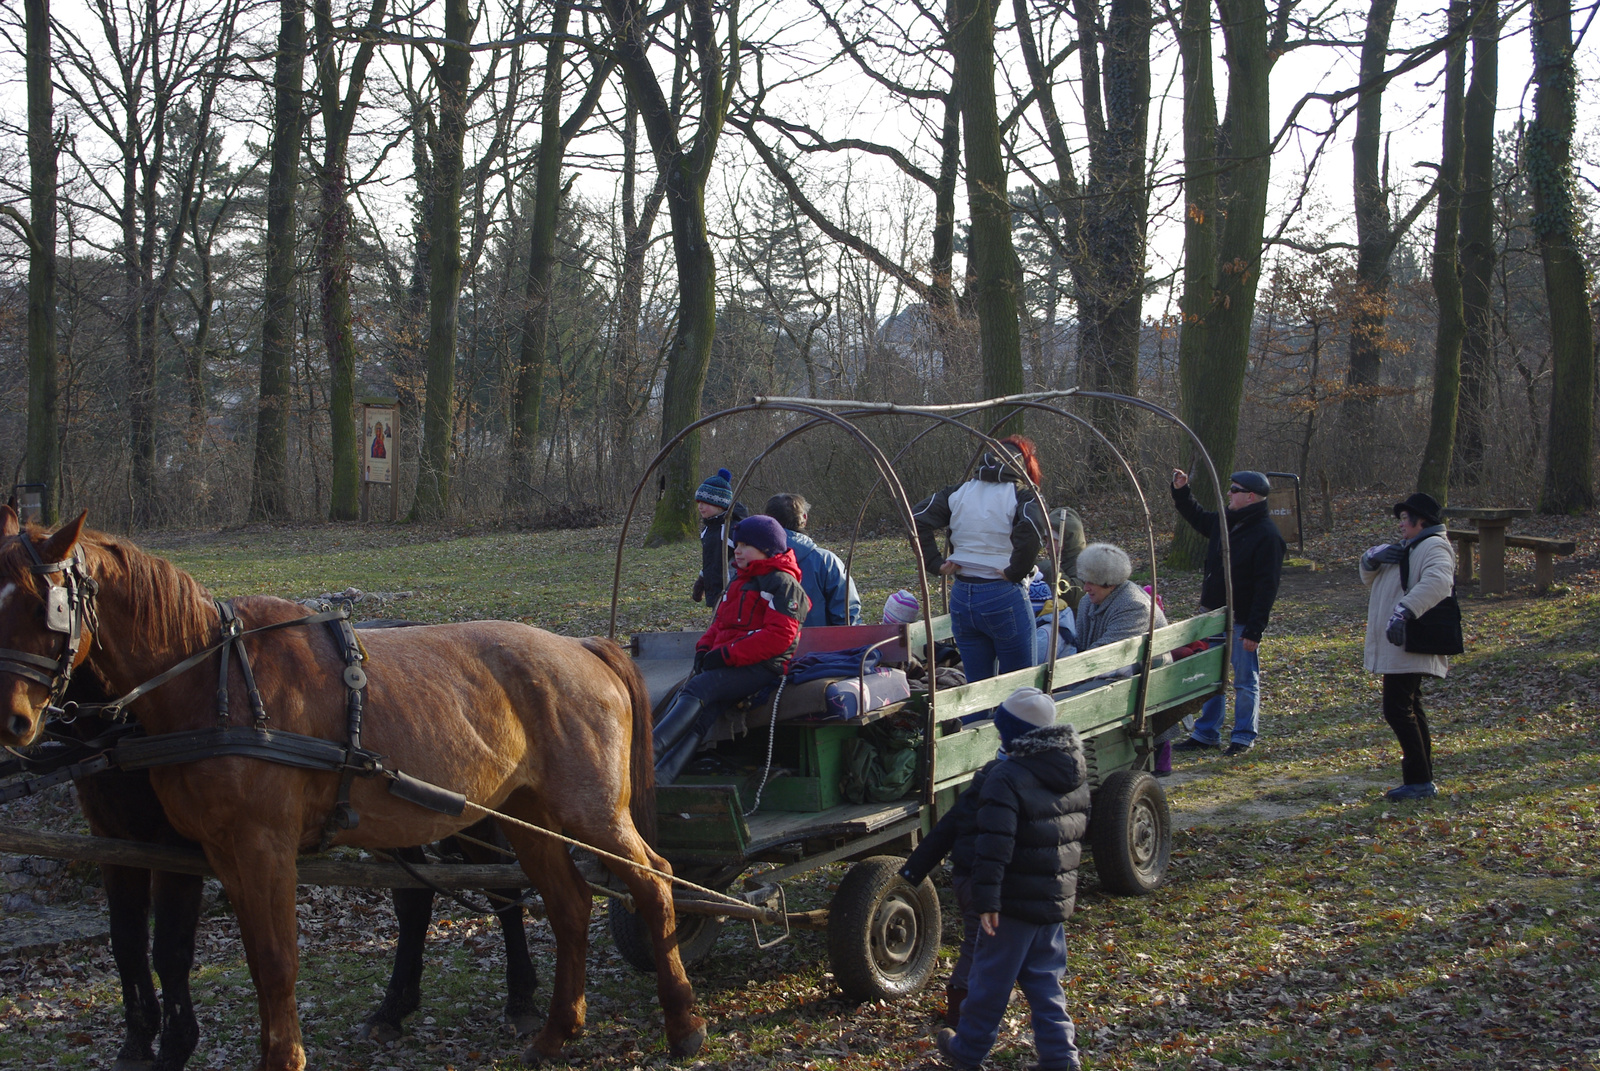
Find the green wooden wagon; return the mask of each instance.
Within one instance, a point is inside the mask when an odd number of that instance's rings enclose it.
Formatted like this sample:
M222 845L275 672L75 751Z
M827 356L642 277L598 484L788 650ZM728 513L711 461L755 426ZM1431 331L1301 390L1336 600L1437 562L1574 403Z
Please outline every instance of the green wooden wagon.
M1169 807L1159 781L1150 772L1158 737L1226 686L1232 623L1225 608L1048 664L969 684L922 692L849 721L828 720L822 707L753 712L750 735L720 747L729 760L722 771L682 776L675 785L657 787L658 847L681 876L767 909L766 916L790 926L826 929L834 979L850 997L868 1001L912 993L927 982L935 966L942 929L938 899L929 881L913 887L898 875L903 859L999 748L999 734L988 719L963 724L963 717L991 709L1018 687L1032 685L1055 695L1059 722L1073 724L1083 740L1093 795L1089 845L1102 886L1121 894L1147 894L1162 884L1171 858ZM854 437L879 468L880 481L896 499L915 550L909 499L894 474L894 463L853 422L884 412L926 417L937 426L954 426L993 446L994 439L961 422L972 413L1043 410L1086 426L1119 461L1121 456L1103 435L1056 404L1074 395L1124 402L1156 413L1191 435L1201 464L1212 467L1203 447L1172 413L1146 402L1114 395L1069 391L996 399L964 406L910 407L872 403L766 398L706 417L666 444L639 482L627 519L671 450L698 428L733 415L771 409L805 418L749 464L734 493L768 454L812 427L833 426ZM875 723L891 717L916 726L917 782L904 799L851 803L840 786L853 743ZM928 616L907 626L869 625L805 629L800 653L876 647L888 663L919 654L931 668L937 642L951 638L949 616ZM697 632L635 634L631 650L658 703L689 673ZM678 941L686 967L709 957L727 915L715 904L679 896ZM852 863L826 910L791 914L784 906L783 882L839 861ZM609 924L619 950L640 971L654 970L650 942L625 901L613 901ZM1161 655L1214 635L1225 641L1196 655L1158 666ZM914 554L924 610L932 606L928 579ZM614 591L620 589L627 521L617 549ZM1146 504L1146 538L1154 562L1155 535Z

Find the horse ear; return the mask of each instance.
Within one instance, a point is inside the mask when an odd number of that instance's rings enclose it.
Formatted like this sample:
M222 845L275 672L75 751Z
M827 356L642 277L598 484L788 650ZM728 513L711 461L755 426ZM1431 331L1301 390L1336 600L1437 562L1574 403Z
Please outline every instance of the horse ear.
M87 516L87 509L72 521L65 524L49 537L40 549L41 558L46 562L51 563L62 561L69 557L80 538Z
M0 511L0 538L8 538L19 534L21 527L19 517L15 509L7 503Z

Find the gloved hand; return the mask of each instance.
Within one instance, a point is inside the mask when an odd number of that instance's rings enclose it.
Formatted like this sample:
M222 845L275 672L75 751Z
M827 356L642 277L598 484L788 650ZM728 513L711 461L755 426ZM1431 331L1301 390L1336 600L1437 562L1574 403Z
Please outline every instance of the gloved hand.
M1370 548L1364 553L1369 569L1375 569L1382 564L1398 564L1405 559L1405 548L1399 544L1380 544Z
M728 664L725 659L721 648L713 648L703 654L701 670L706 671L728 668Z
M691 594L692 601L700 602L704 598L705 588L704 577L697 577L692 587Z
M1405 642L1405 629L1408 622L1415 619L1415 615L1407 608L1402 605L1397 605L1386 626L1385 634L1388 641L1394 645L1403 647Z
M916 885L920 883L922 877L914 873L909 866L903 866L899 872L899 876L909 884Z
M698 673L702 672L706 655L706 651L697 648L693 660L693 672Z

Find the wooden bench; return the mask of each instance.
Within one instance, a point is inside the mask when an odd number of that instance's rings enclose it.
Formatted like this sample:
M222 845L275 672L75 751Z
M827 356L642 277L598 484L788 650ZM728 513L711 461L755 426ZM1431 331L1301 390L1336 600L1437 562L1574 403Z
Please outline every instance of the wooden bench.
M1506 547L1532 550L1535 555L1535 588L1541 593L1548 590L1553 583L1553 557L1570 555L1576 552L1576 541L1542 537L1505 535L1504 541ZM1473 546L1479 541L1479 533L1473 529L1447 529L1447 536L1456 543L1458 552L1456 577L1458 585L1473 583Z

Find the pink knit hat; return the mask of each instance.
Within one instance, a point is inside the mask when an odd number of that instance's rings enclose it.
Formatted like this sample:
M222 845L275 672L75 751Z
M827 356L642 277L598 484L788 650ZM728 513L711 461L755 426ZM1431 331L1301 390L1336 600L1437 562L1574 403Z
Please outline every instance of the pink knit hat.
M921 616L919 601L909 590L902 589L888 596L883 609L882 620L884 624L903 624L913 622Z

